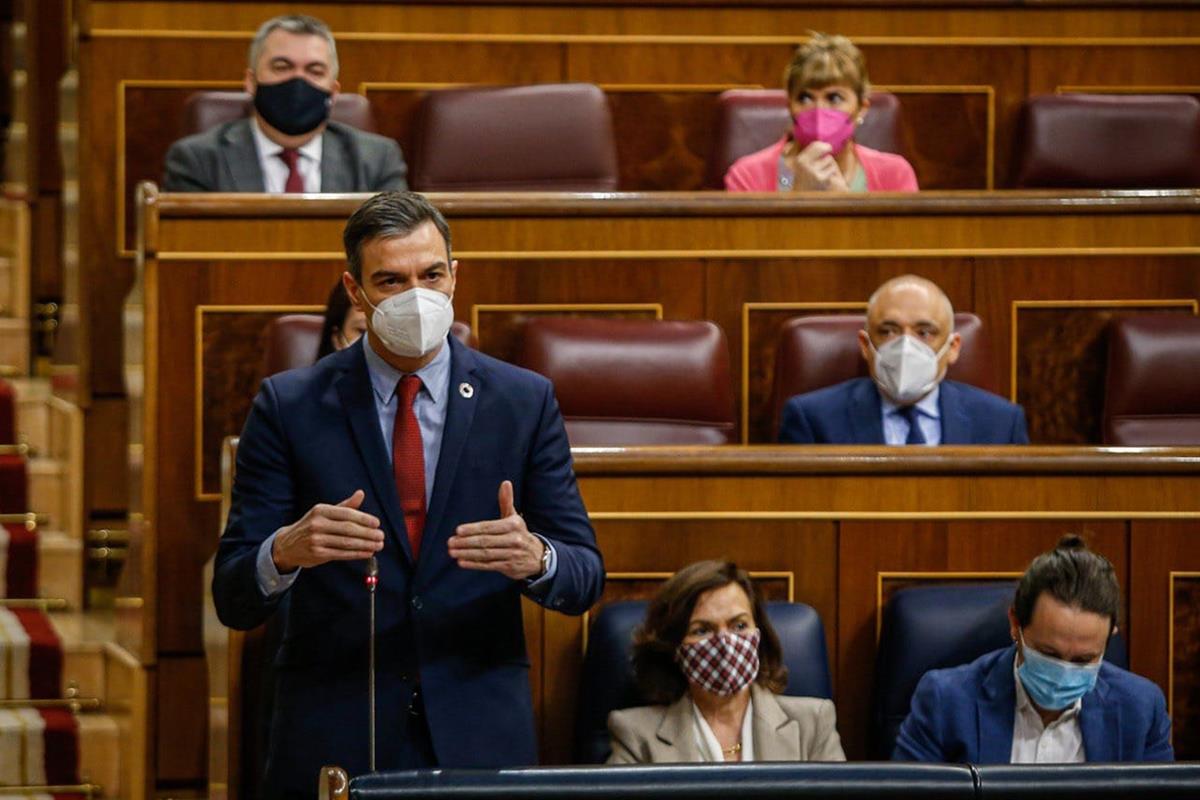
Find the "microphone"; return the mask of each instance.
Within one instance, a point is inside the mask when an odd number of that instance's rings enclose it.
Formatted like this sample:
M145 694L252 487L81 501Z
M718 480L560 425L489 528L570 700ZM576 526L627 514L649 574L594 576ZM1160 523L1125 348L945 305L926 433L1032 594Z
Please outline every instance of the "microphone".
M375 669L375 638L376 632L375 607L376 591L379 571L378 562L374 555L367 560L365 582L369 595L369 642L368 665L369 737L369 772L376 772L376 703L375 692L376 688Z

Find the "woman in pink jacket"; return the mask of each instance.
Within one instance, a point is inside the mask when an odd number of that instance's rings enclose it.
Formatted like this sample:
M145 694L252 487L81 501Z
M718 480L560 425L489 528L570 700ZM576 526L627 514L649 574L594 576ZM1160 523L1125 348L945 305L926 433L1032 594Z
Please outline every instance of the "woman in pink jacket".
M861 124L869 107L869 86L864 59L859 49L844 36L814 33L807 43L798 48L784 75L794 128L771 146L737 160L724 175L725 188L730 191L757 192L788 191L839 191L843 192L918 191L917 179L911 165L899 155L873 150L852 141L857 125Z

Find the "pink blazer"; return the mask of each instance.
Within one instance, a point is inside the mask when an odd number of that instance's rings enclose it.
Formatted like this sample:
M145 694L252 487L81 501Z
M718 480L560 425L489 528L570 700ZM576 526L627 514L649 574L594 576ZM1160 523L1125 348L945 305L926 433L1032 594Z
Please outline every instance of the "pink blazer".
M724 175L725 190L739 192L774 192L777 188L779 159L787 142L786 136L775 143L759 151L738 159ZM917 192L918 184L912 166L901 156L874 150L854 142L857 157L866 175L868 191Z

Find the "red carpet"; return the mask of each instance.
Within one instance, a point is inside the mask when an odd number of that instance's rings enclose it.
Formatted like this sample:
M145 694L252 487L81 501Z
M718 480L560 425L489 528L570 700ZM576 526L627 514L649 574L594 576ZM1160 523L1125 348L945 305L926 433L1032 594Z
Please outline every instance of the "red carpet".
M9 598L37 598L38 550L38 539L37 532L28 530L21 523L8 523L0 527L0 597Z
M78 728L74 717L69 711L60 709L40 710L27 709L0 710L0 786L25 785L73 785L79 783L78 752Z
M0 697L7 699L61 699L62 663L63 658L61 644L45 613L35 609L0 608Z
M24 457L16 455L0 455L0 513L25 513L29 510L28 501L28 484L26 470L26 461Z

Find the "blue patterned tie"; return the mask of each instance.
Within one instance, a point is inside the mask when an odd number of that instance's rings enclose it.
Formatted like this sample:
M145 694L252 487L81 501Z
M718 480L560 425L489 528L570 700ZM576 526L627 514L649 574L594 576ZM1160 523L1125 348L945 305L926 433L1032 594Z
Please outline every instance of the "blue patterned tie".
M909 405L897 409L897 413L908 422L909 426L908 434L904 444L910 445L922 445L927 443L919 424L919 413L915 405Z

